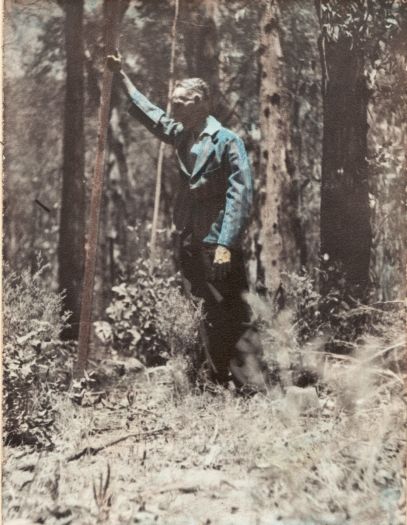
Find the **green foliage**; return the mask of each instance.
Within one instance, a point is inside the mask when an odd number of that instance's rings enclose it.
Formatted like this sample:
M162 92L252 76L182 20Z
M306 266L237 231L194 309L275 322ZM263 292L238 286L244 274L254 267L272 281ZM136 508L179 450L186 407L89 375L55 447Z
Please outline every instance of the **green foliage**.
M381 382L387 381L390 389L395 388L399 397L403 384L403 375L406 371L406 365L403 358L405 313L402 302L378 303L373 306L360 305L350 306L340 299L339 295L332 294L328 297L320 297L311 276L285 275L286 304L281 310L269 299L250 293L248 298L260 329L266 361L271 371L274 382L285 392L294 386L302 398L301 389L310 385L315 385L319 396L327 394L335 400L337 408L350 412L358 410L358 403L373 396L379 396ZM329 308L329 317L324 319L321 313L324 308Z
M126 355L136 355L148 364L156 364L176 354L187 354L192 351L197 342L197 336L199 321L202 317L200 305L195 307L182 296L179 290L180 281L177 275L169 277L164 274L150 272L148 261L140 258L135 262L134 269L131 279L113 287L113 300L106 310L108 321L100 321L95 323L96 335L105 343L111 343L114 349Z
M30 261L35 260L35 255L39 250L52 265L44 269L43 278L48 278L50 283L55 282L56 276L56 252L57 248L60 181L58 175L60 167L61 138L62 132L55 133L56 129L62 129L60 106L63 99L62 82L51 77L40 83L30 76L25 76L23 82L6 79L4 86L7 103L5 107L5 131L7 135L4 170L7 174L4 179L5 195L4 205L5 211L5 223L4 256L15 271L23 271ZM44 126L44 104L47 105L50 125ZM36 199L47 208L40 206Z
M323 33L330 41L337 42L342 39L348 40L351 46L362 46L366 49L371 49L381 40L389 40L400 27L400 22L399 18L403 8L392 0L376 0L369 2L362 2L354 1L344 2L340 0L323 0L317 2Z
M254 294L249 294L248 299L258 323L265 337L266 346L272 349L269 360L274 352L281 352L283 348L288 352L298 352L309 345L318 346L320 350L330 351L341 354L351 354L356 348L372 338L380 338L382 344L391 344L398 340L403 332L405 314L402 301L376 302L369 306L355 302L350 304L344 300L340 290L333 290L325 297L319 293L317 280L309 274L283 274L283 286L284 304L281 309L269 298L262 298Z
M24 2L13 2L6 10L5 82L6 170L5 187L5 257L16 270L24 268L39 248L51 264L46 276L52 286L56 281L56 255L59 208L63 90L65 68L63 10L54 2L38 2L28 5ZM405 69L403 60L395 67L395 55L405 55L406 39L406 3L374 0L367 2L330 0L321 2L320 20L328 38L349 34L361 44L371 59L364 69L374 88L370 112L369 133L374 142L372 162L376 162L382 148L392 164L387 169L382 165L371 190L376 202L374 213L373 282L379 288L377 298L386 300L394 297L402 273L393 261L400 261L404 250L399 229L393 228L394 221L404 213L396 185L400 186L402 159L393 149L395 134L398 144L403 135ZM321 76L316 37L319 27L314 0L294 0L281 3L281 39L287 86L292 103L290 121L292 148L289 159L292 184L292 207L288 210L301 253L292 261L287 261L287 272L304 265L309 269L318 264L320 167L323 122L320 89ZM114 152L109 156L102 219L101 254L96 279L104 297L94 305L101 313L110 299L108 293L120 270L119 259L128 266L140 255L135 229L139 220L145 232L142 243L149 241L148 222L151 218L157 153L157 144L146 129L126 113L127 103L115 87L114 103L119 115L118 131L127 168L119 172ZM253 215L258 216L264 190L259 175L261 148L258 111L260 72L258 63L259 45L258 40L263 4L231 0L217 3L214 16L217 27L220 87L223 104L230 110L223 122L244 137L253 164L257 199ZM120 50L123 55L127 71L140 90L161 106L165 105L168 81L168 63L173 5L170 1L153 2L141 0L130 4L121 26ZM96 150L98 91L91 71L101 72L103 54L102 41L103 34L102 3L85 2L86 71L88 95L86 103L86 178L92 173ZM175 191L176 164L166 159L159 249L167 249L169 235L168 225ZM182 14L179 23L176 77L188 75L187 58L192 53L183 40L184 31L199 31L199 25L190 24ZM257 222L247 239L246 248L257 258L254 247L258 226ZM50 209L49 214L34 202L35 197ZM393 121L393 108L398 108L401 117Z
M293 313L293 320L295 324L296 333L300 342L308 340L316 336L321 335L320 331L323 327L323 323L321 313L321 304L322 298L318 290L317 284L314 278L308 273L302 275L294 274L283 274L283 284L287 306Z
M61 296L51 291L43 285L43 273L47 270L47 265L42 265L39 261L40 268L34 275L28 270L24 270L20 275L5 268L5 278L3 284L4 324L4 346L20 343L38 341L39 337L43 340L52 340L57 338L67 319L67 315L61 316L60 311L62 303Z
M4 394L3 399L5 418L5 443L16 444L25 443L40 446L51 445L50 433L54 421L53 398L54 394L67 386L70 374L69 366L72 360L71 349L59 341L59 333L66 324L67 316L61 314L62 296L49 290L43 281L42 275L46 268L44 266L33 275L26 269L21 275L11 272L6 275L3 285L4 323L3 382Z
M156 323L157 329L163 339L169 347L171 355L185 354L194 349L198 342L199 324L203 317L202 306L201 302L195 304L185 298L178 287L169 291L169 293L164 293L160 301L156 303L157 316Z
M374 299L384 301L401 298L405 285L405 268L406 240L405 231L406 201L404 169L406 123L405 118L407 103L405 86L407 79L404 59L395 48L389 67L378 69L376 77L377 92L369 109L371 116L371 126L369 136L369 144L370 198L373 231L372 248L372 261L370 278L375 290Z
M290 175L290 199L293 204L289 212L291 219L292 235L296 243L297 250L293 262L287 261L286 271L299 271L303 266L309 270L318 264L319 239L320 189L323 122L322 101L320 82L321 74L316 35L318 27L313 0L292 0L288 2L281 2L281 42L285 65L284 69L290 104L290 118L291 149L287 164Z

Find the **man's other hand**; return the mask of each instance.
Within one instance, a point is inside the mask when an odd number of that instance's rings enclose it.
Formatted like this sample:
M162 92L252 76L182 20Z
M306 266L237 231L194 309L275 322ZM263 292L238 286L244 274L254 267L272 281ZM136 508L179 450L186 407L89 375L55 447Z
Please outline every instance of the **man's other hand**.
M120 54L116 50L115 54L108 55L106 60L108 68L114 73L118 73L121 71L122 65L122 60Z
M231 267L231 253L229 249L223 246L218 245L215 251L214 259L213 264L213 272L215 280L222 280L226 278L230 271Z

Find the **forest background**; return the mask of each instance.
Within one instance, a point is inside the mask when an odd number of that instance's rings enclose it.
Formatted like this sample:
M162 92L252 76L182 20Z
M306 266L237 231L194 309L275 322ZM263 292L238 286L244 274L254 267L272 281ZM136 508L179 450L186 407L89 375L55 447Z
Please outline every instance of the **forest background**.
M209 82L213 96L213 115L243 138L251 160L255 183L255 203L244 246L253 306L263 323L269 363L291 373L290 386L304 366L304 348L351 360L361 348L382 359L383 377L404 377L400 364L402 344L402 301L405 294L405 178L407 13L405 3L388 0L355 1L303 0L249 2L241 0L180 0L175 39L173 34L174 4L171 0L122 1L119 46L127 73L139 89L161 108L166 108L171 46L176 45L175 78L200 76ZM101 83L105 54L108 1L9 0L5 2L4 37L4 117L5 145L4 208L5 408L8 418L5 428L6 443L11 446L54 446L58 415L53 396L70 388L70 367L76 358L88 204L96 154ZM157 267L151 272L150 249L159 143L128 112L125 98L117 83L113 85L94 297L94 332L90 365L103 361L132 358L142 366L165 366L194 345L199 312L190 312L181 297L173 252L171 219L178 174L173 152L166 147L156 246ZM93 406L101 400L85 391L99 391L88 376L70 397L79 404ZM9 504L10 515L21 512L25 504ZM400 390L388 387L398 408Z
M361 227L366 231L364 252L369 247L369 262L359 280L369 287L372 300L394 300L404 285L403 189L404 75L405 22L395 2L373 2L372 14L363 11L363 3L330 13L328 7L323 8L326 46L323 66L329 70L325 124L338 127L330 133L349 134L331 167L325 157L325 174L321 174L324 145L329 155L329 130L323 143L324 120L321 59L318 46L320 27L314 2L282 2L279 21L281 52L261 25L264 15L260 4L204 2L182 4L178 30L175 78L199 75L209 80L215 99L214 114L246 140L255 175L257 199L247 247L251 283L261 284L276 271L311 271L320 265L320 231L338 245L336 251L355 251L351 244ZM64 11L54 2L6 2L5 48L5 131L8 135L6 153L4 258L16 272L29 267L35 273L37 255L41 252L48 267L41 276L53 288L72 289L83 265L83 233L91 174L94 167L103 41L103 16L98 2L85 2L82 33L77 25L69 42ZM102 315L121 274L149 247L158 146L145 129L127 114L126 102L114 86L96 291L97 315ZM128 7L121 24L120 50L125 58L125 66L136 85L160 107L166 107L173 7L165 2L139 2ZM321 178L342 167L338 164L354 164L342 175L335 176L338 213L357 195L356 205L348 206L343 232L335 233L339 226L327 217L326 224L320 224ZM158 240L162 255L168 256L170 217L176 185L176 167L171 150L167 148ZM352 31L361 35L351 52L343 49L343 64L336 63L340 39L353 39ZM282 247L263 232L272 214L276 215ZM267 103L274 128L281 128L269 145L261 131L266 129ZM66 222L76 222L77 236L60 230ZM266 159L270 147L274 157L282 156L285 165ZM264 253L274 241L273 264ZM269 92L282 99L278 104L266 100ZM334 263L344 261L344 254L331 254ZM74 68L66 76L66 61ZM345 188L344 178L355 179ZM321 205L330 207L329 195ZM329 111L337 116L335 122L328 116ZM357 144L352 152L348 144Z

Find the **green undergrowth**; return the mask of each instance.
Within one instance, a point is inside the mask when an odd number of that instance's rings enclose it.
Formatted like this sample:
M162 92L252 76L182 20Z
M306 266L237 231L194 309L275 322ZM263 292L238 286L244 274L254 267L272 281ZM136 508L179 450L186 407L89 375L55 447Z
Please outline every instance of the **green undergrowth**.
M163 364L171 357L178 355L188 356L192 359L197 350L199 324L203 317L201 305L198 301L194 304L186 301L181 292L181 279L179 274L169 276L167 271L157 270L151 273L149 260L140 259L135 266L130 278L113 287L113 298L106 310L106 320L95 322L95 332L100 341L104 344L125 356L132 356L140 359L148 366Z
M53 403L53 397L67 390L70 381L75 345L60 341L60 332L67 322L68 316L62 313L62 296L50 290L43 282L42 275L47 266L43 266L34 274L27 270L18 275L6 268L3 284L3 326L4 330L3 343L3 387L4 441L8 444L28 444L40 447L53 447L52 432L56 412Z
M12 274L4 282L8 326L16 327L5 340L5 405L8 412L3 482L3 509L5 520L28 519L35 523L59 524L130 523L175 525L202 523L259 525L401 525L403 521L403 466L406 455L406 425L404 337L402 304L398 303L358 306L358 313L345 308L341 315L351 323L362 308L366 329L350 342L346 353L327 352L329 341L336 336L329 325L318 320L319 297L305 277L292 278L284 309L278 311L270 301L255 295L248 296L256 323L261 331L266 362L279 378L267 393L246 397L236 394L232 384L226 389L205 384L198 389L190 375L190 353L196 342L196 330L201 317L199 305L190 309L173 286L153 304L155 329L166 339L166 357L160 365L146 368L137 358L136 344L129 353L112 350L108 368L102 361L86 374L81 405L68 393L67 386L73 354L56 337L65 320L60 315L60 298L42 289L40 275L18 277ZM129 300L121 287L117 293L117 301ZM303 326L306 322L310 330L307 337ZM27 323L20 323L20 317L26 315ZM10 429L15 429L14 440L10 438Z

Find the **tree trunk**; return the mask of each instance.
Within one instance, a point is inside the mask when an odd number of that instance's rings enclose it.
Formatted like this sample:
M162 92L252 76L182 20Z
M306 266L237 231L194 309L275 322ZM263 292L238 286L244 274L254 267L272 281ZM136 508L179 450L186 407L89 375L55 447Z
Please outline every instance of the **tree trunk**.
M74 373L75 377L81 377L86 367L89 350L89 344L91 336L93 301L98 241L98 237L100 226L101 205L103 196L103 188L107 135L109 124L111 91L113 78L113 74L109 69L105 60L104 65L98 125L98 136L95 162L91 185L91 192L89 208L89 217L87 227L87 244L86 248L81 303L79 339L78 344L78 359L75 365ZM118 47L118 23L121 4L119 0L105 0L103 6L105 25L105 54L111 54Z
M260 123L262 136L261 149L261 170L264 192L261 204L260 215L260 233L259 237L260 251L259 255L264 274L264 284L273 294L280 288L280 272L285 269L284 260L290 248L290 226L287 220L289 216L288 204L289 176L287 168L287 158L289 146L287 99L287 94L284 88L285 83L283 71L283 64L279 33L279 9L277 0L267 0L265 15L262 19L261 30L260 62L261 66L260 103Z
M111 290L120 269L117 264L117 258L127 267L130 262L128 256L127 232L128 220L126 204L130 195L128 165L125 152L127 147L123 126L123 115L119 114L118 109L120 98L120 90L117 82L112 82L109 126L107 136L106 171L100 222L97 259L95 279L94 316L102 316L111 299ZM88 99L92 107L98 108L101 96L102 84L102 75L97 66L97 61L88 50L94 42L87 42L85 55L87 79ZM109 29L106 21L109 16L108 5L105 1L103 5L103 15L100 26L104 35L101 45L107 46L111 37L108 33ZM120 25L129 6L129 0L121 0L119 7L119 19L118 24Z
M76 339L78 337L79 323L81 283L83 271L84 253L85 190L84 169L85 156L84 137L84 59L83 36L83 16L84 4L83 0L76 0L75 2L69 1L64 2L65 12L66 81L63 156L63 175L58 254L59 264L59 286L61 290L65 290L64 308L72 312L69 322L71 326L62 335L66 338Z
M282 25L284 30L281 34L286 76L286 85L290 93L290 117L291 159L289 163L291 198L293 208L290 213L292 233L296 248L295 259L288 261L290 269L297 272L305 268L310 271L319 264L320 233L319 229L320 215L320 177L322 146L322 95L319 89L319 80L321 76L320 66L314 55L319 53L315 34L318 34L319 24L313 8L313 0L292 0L292 2L280 2Z
M116 257L109 257L111 263L110 272L110 278L107 283L109 290L107 297L110 297L110 292L113 285L119 272L118 262L127 266L128 260L127 228L128 224L127 204L130 193L128 166L125 152L126 148L125 139L121 124L121 117L115 104L115 87L113 84L112 93L112 110L108 134L108 143L109 159L106 176L109 200L108 213L108 221L109 225L108 234L111 246L110 253L111 256L117 252L119 261L115 261Z
M322 282L322 290L325 295L332 290L341 289L345 299L352 298L363 301L368 290L371 240L367 160L367 134L368 130L367 117L368 91L363 73L364 67L363 55L349 40L343 37L335 42L320 38L320 46L324 76L323 102L324 106L324 119L321 200L321 243L322 269L326 272Z
M183 32L184 50L188 76L201 78L207 82L210 88L212 105L211 111L215 117L221 120L225 117L227 113L224 101L222 99L220 88L219 59L219 47L217 25L216 21L217 15L218 4L217 0L184 0L181 4L181 9L184 21L188 19L188 23L184 23L180 26Z
M156 243L159 215L159 208L161 199L162 179L165 148L165 143L161 142L159 146L159 150L157 162L156 181L154 203L152 224L150 242L150 261L152 270L155 266L156 262ZM179 0L175 0L174 5L174 15L171 32L171 48L169 68L169 78L167 98L166 112L167 116L171 114L172 103L171 98L174 86L176 48L177 38L177 29L179 14Z

